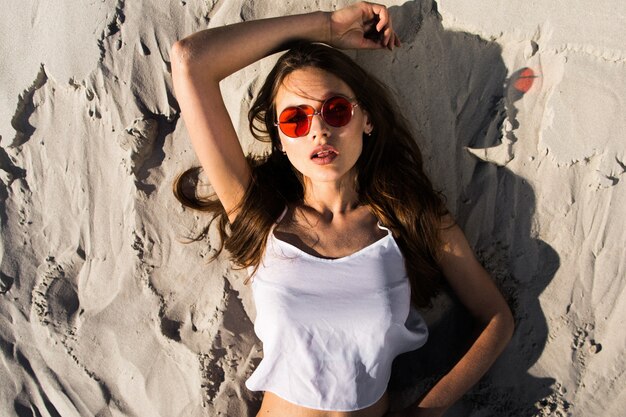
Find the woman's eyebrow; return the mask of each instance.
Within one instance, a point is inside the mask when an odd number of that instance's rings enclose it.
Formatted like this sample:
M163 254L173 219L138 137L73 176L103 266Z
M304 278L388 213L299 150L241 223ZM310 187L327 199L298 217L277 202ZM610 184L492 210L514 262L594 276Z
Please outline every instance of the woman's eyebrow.
M350 99L354 98L354 95L348 94L343 92L335 91L334 90L327 93L321 98L316 98L312 96L297 94L298 96L304 98L302 99L314 101L320 103L320 104L332 97L337 96L341 96L346 97ZM285 108L289 107L302 105L304 103L300 102L299 103L295 103L285 106Z

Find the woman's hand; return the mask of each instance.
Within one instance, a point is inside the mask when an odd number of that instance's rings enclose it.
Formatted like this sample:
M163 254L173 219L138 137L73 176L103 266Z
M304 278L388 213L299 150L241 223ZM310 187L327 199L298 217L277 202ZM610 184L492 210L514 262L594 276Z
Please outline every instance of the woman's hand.
M391 19L385 6L377 4L364 2L360 2L342 9L335 11L330 14L330 38L329 43L333 46L344 49L376 49L385 48L392 49L401 45L400 41L392 27Z

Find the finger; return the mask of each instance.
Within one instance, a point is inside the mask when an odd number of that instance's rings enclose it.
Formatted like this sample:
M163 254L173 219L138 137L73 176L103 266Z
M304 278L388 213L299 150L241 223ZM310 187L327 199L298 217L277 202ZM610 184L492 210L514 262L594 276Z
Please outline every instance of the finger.
M393 32L390 28L386 28L384 32L383 33L383 44L384 46L389 48L390 47L390 43L393 33Z
M360 48L363 49L380 49L384 48L380 40L375 40L371 39L363 38Z
M395 46L397 47L401 47L402 45L401 41L398 35L396 33L395 35L395 39L394 37L395 42Z
M392 32L389 42L387 46L388 49L392 51L395 46L395 33Z
M393 32L393 34L392 41L390 42L392 49L396 47L401 47L401 42L397 33L395 32Z
M377 9L379 22L378 20L376 27L376 30L383 35L382 40L382 46L392 50L395 43L395 33L392 28L391 19L387 7L381 6Z
M376 4L365 3L363 2L358 4L360 5L363 15L363 20L366 21L371 21L378 15L377 10L379 9L375 6L380 6Z
M372 7L372 11L378 16L379 20L376 28L378 32L382 32L384 28L390 24L389 16L387 8L383 5L373 4Z

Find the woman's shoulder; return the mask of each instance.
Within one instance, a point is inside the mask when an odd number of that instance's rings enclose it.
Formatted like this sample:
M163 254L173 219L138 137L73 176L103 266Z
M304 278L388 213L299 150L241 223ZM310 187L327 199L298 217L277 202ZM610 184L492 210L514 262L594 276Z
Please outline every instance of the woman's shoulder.
M441 247L444 254L446 253L452 255L460 256L462 253L465 257L469 251L471 252L470 246L463 231L453 216L449 213L448 213L441 217L439 229L440 233Z
M441 230L446 230L452 228L457 225L456 219L454 217L451 213L447 212L446 213L439 217L439 226Z

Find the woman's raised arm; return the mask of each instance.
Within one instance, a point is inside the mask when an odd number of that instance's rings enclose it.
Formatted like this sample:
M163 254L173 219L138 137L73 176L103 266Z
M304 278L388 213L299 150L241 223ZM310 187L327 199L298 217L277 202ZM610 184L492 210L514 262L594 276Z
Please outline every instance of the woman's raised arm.
M313 39L320 40L327 34L327 18L323 12L307 15L242 23L198 32L175 43L171 52L173 85L190 138L198 159L214 190L232 223L238 213L235 208L244 195L251 178L251 169L247 162L231 120L227 112L219 87L220 80L276 50L291 38Z
M283 50L291 41L304 40L325 42L341 48L390 48L399 43L391 27L386 7L374 4L359 3L331 13L321 12L253 21L199 31L175 43L171 50L172 74L175 93L195 151L201 165L232 222L238 213L234 210L246 191L251 177L251 169L246 160L231 120L226 110L219 86L220 80L269 54ZM380 36L367 36L374 33Z

